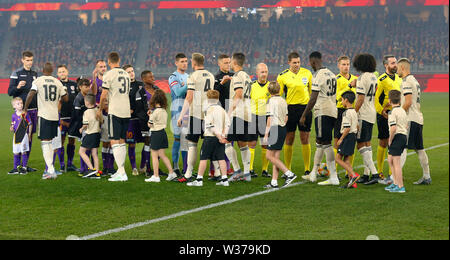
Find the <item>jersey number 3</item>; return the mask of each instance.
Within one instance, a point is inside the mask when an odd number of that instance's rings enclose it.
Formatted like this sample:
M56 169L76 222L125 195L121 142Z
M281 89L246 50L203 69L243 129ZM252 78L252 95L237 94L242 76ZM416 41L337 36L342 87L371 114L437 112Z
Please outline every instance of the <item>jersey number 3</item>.
M119 92L122 94L129 93L130 83L130 82L129 78L121 77L120 78L119 76L118 81L122 83L122 88L119 89Z

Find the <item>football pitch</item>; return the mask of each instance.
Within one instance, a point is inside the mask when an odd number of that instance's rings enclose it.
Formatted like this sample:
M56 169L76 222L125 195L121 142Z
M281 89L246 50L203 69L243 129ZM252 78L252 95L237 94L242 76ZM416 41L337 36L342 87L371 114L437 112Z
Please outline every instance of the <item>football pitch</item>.
M230 183L230 187L219 187L205 178L203 187L188 187L184 184L162 181L158 183L144 183L144 176L132 176L128 156L126 164L129 181L122 183L110 183L104 177L100 180L82 179L74 172L65 173L54 180L40 180L44 166L39 140L35 135L29 166L36 167L39 171L23 176L6 174L13 167L12 138L9 128L12 111L8 95L0 95L0 121L3 125L0 132L0 239L65 239L71 235L84 239L130 239L233 240L365 239L372 234L382 240L408 240L449 239L449 93L423 93L421 99L425 122L424 129L424 145L427 150L433 182L431 186L416 186L411 184L422 176L422 170L416 154L411 152L403 169L406 190L406 194L394 194L386 192L381 184L370 186L359 185L355 190L345 190L334 187L321 187L312 183L299 184L301 178L297 178L291 187L269 192L262 189L270 180L262 177L254 178L251 183ZM297 134L293 162L293 172L300 177L304 171L299 138ZM260 151L258 147L255 160L255 171L260 174L261 164ZM362 157L357 152L354 165L361 174ZM375 126L372 141L375 159L378 140ZM140 163L141 143L136 148L136 161ZM312 161L314 156L314 130L311 137L312 149ZM78 144L74 164L79 167ZM388 165L386 161L383 172L388 172ZM55 167L59 169L58 158ZM170 155L171 148L165 152Z

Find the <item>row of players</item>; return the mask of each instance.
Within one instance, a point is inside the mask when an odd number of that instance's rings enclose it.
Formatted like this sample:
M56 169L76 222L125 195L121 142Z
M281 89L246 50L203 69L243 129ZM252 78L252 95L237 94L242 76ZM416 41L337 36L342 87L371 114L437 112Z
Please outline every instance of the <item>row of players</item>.
M305 130L301 132L302 146L309 146L305 143L304 139L310 139L305 137L305 131L307 135L308 134L311 126L311 118L312 116L310 112L312 108L312 106L308 110L306 105L294 106L298 104L290 104L300 100L300 103L304 103L305 101L300 99L306 99L306 104L311 94L311 101L317 98L315 91L312 90L312 86L315 86L311 82L312 75L309 77L310 72L303 68L300 68L300 59L297 53L291 53L289 56L290 69L285 71L281 73L277 80L280 85L285 87L280 90L286 89L286 99L289 105L288 109L289 111L289 119L287 125L288 137L286 141L285 156L292 147L291 143L295 132L295 128L299 126L300 130ZM231 78L229 75L224 75L219 84L222 86L226 85L227 81L231 81L232 85L229 92L233 99L240 96L243 100L249 99L253 99L257 92L254 87L250 86L251 81L246 73L242 71L242 66L240 63L242 60L242 65L245 57L241 54L237 54L233 57L233 61L232 65L233 69L237 74ZM265 127L259 127L265 125L266 118L264 112L258 113L258 108L261 104L265 104L265 102L253 102L252 110L252 114L257 114L259 115L249 116L249 114L245 108L245 102L233 102L233 104L236 104L231 111L234 113L233 118L233 122L232 126L244 126L244 128L238 127L231 133L237 133L239 129L247 129L248 123L253 121L253 124L249 124L257 127L259 131ZM317 142L322 148L325 152L331 145L331 139L328 135L328 129L331 137L331 130L334 127L340 127L340 124L336 124L332 123L330 118L335 118L333 112L329 112L332 111L336 106L335 102L333 106L329 106L327 109L327 104L321 111L320 109L321 105L317 105L315 108L317 113L315 113L316 117L316 128L318 135L319 133ZM190 91L188 91L186 99L188 104L190 102L191 106L190 113L190 136L188 133L189 147L189 153L192 149L196 153L196 144L201 134L202 126L203 109L200 109L202 105L203 99L199 98L195 99L195 95ZM250 171L245 167L252 163L247 163L249 157L255 158L251 153L248 157L248 147L246 147L246 143L250 140L254 147L256 142L252 140L257 140L257 134L255 139L250 137L252 134L247 133L245 130L243 134L238 134L232 135L227 137L228 140L232 139L236 139L240 147L244 163L244 176L240 176L243 175L239 169L239 164L234 160L233 160L236 156L231 152L232 148L230 144L227 145L227 156L232 159L233 167L235 170L235 174L231 178L231 180L241 179L242 177L248 181L251 177ZM358 93L360 97L362 94L367 99L373 103L373 95L377 96L379 92L383 93L389 91L389 87L384 87L385 91L378 91L383 88L377 87L377 81L380 82L387 78L390 74L396 67L396 62L394 57L385 57L385 63L387 71L386 75L383 74L378 80L372 76L372 80L371 84L365 84L369 87L366 94ZM184 87L189 87L189 84L185 84L182 80L177 81L177 77L183 76L187 76L185 72L187 67L187 58L182 55L177 55L176 59L176 63L178 70L169 79L169 83L172 89L172 102L174 102L174 94L181 93L181 100L183 97L182 91L175 91L181 89ZM329 82L326 83L329 89L324 93L327 97L331 97L336 94L336 88L338 88L338 95L344 91L339 92L339 86L335 86L337 85L336 80L339 84L339 78L344 78L351 83L350 85L344 86L355 92L355 81L351 80L353 76L348 74L348 68L347 71L347 75L341 71L342 76L338 74L337 81L335 77L334 80L329 79ZM371 72L375 71L375 66L371 67L369 65L376 65L373 58L373 62L364 55L361 55L360 68L357 67L359 65L356 58L354 64L357 70L364 73L367 72ZM367 135L371 137L371 127L374 123L375 119L367 117L367 120L361 120L362 124L359 130L358 135L363 135L367 140ZM213 76L205 80L204 78L207 73L202 73L205 74L202 79L198 79L196 80L202 83L198 84L200 88L195 90L192 92L198 93L205 92L211 84L210 81L215 80ZM267 72L267 68L260 63L257 70L258 80L253 85L257 82L262 90L265 86L267 92L267 84L261 84L261 82L264 83L264 72L268 73ZM193 167L192 164L195 163L194 156L189 156L188 154L189 161L186 173L186 177L191 178L192 170ZM367 182L372 182L378 178L378 174L370 164L365 166L372 172L372 180L368 180L368 174L365 174L364 176ZM342 57L338 62L341 67L349 67L349 58ZM369 146L362 146L364 153L362 153L364 159L364 154L371 156L370 139L368 139L370 141L363 141L365 142L369 142ZM203 69L202 68L198 69L198 67L203 67L201 62L197 61L195 65L195 60L193 56L192 64L195 71ZM230 59L226 56L221 56L219 59L219 65L226 63ZM305 178L308 178L314 181L314 176L317 171L314 167L311 175L305 175ZM260 91L260 95L261 99L265 98L266 100L270 96L267 94L263 92L265 91ZM221 104L224 105L223 99L226 99L226 91L222 91L221 96ZM383 104L382 113L383 115L389 108L388 104ZM393 82L398 78L394 71L393 76L394 78L389 77ZM326 127L327 136L321 137L322 132ZM331 178L328 183L334 184L336 183L335 178ZM424 177L420 182L424 183L424 180L430 180L428 170L428 178ZM305 168L310 166L308 160L305 160ZM393 58L395 67L391 67L390 60L392 60ZM182 114L187 110L188 106L185 105ZM190 78L195 84L194 74ZM176 114L175 116L172 109L172 119L176 118ZM364 122L367 126L367 122L372 125L370 127L364 126ZM364 105L374 108L375 106L371 106L364 102ZM415 149L423 151L423 147L419 147ZM368 71L367 68L361 68L361 67L368 66L371 68ZM246 75L239 77L240 72L242 72ZM298 110L307 110L307 113L303 113ZM320 116L320 112L325 110L325 114L321 115ZM226 69L222 70L222 66L220 71L227 73ZM321 71L320 66L314 70ZM363 115L360 119L367 116L364 112ZM293 74L291 82L288 81L291 79L290 74ZM288 168L290 168L290 164L291 163L287 162ZM358 142L358 149L360 145L362 142ZM298 84L300 78L302 84ZM391 84L390 88L394 88L393 84ZM285 157L289 160L289 154ZM257 122L264 122L263 125ZM380 122L377 123L380 129ZM241 89L244 92L239 93ZM239 104L244 104L244 106L240 106ZM302 149L305 158L304 149ZM332 165L329 164L329 167L332 168ZM317 164L315 162L315 167L316 169ZM343 65L343 64L347 63L347 66ZM305 77L301 77L307 75L305 81ZM260 110L262 111L265 109L261 108ZM201 131L193 131L196 129ZM317 151L316 151L316 158L318 153ZM420 89L418 89L419 93L420 96ZM192 101L197 100L197 103ZM318 103L320 104L323 103L323 101ZM325 139L323 140L319 140L320 138ZM360 153L363 150L359 149ZM173 151L172 155L176 154ZM219 88L220 91L224 89ZM319 151L320 155L320 149L316 149ZM426 172L424 169L424 176ZM301 116L300 120L297 119ZM316 56L320 56L318 53ZM360 79L364 79L361 76ZM374 93L376 88L376 94ZM385 99L387 100L387 94ZM337 100L340 100L339 96ZM256 112L254 111L256 106ZM338 118L341 118L340 114ZM294 129L292 132L292 126ZM292 158L292 152L290 157ZM318 100L321 101L320 97ZM335 138L336 136L336 131L335 132ZM176 146L174 144L174 149ZM263 167L265 164L263 162ZM389 70L390 67L392 70ZM177 138L174 139L177 141ZM200 66L197 64L201 64ZM382 102L384 103L384 99ZM192 104L196 104L195 106ZM326 111L328 109L330 111ZM420 152L419 157L420 159ZM383 159L384 162L384 156Z

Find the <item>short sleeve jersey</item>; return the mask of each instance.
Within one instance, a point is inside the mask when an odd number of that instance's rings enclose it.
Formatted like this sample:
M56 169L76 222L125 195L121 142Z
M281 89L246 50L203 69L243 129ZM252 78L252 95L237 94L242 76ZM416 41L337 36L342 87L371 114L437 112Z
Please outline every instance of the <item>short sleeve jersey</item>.
M398 106L393 108L392 111L389 112L388 121L390 127L395 125L397 128L396 133L393 135L398 134L408 135L407 129L408 125L408 118L406 112L403 108Z
M309 70L301 67L297 74L294 73L288 69L285 70L278 75L277 81L280 86L280 95L286 94L286 98L287 104L292 105L298 104L305 105L309 102L310 95L311 91L312 79L312 74Z
M377 86L377 78L374 73L365 72L357 79L356 86L356 91L358 95L364 95L364 101L361 107L358 112L360 119L370 123L374 124L376 120L376 111L374 103L374 99L375 93Z
M34 80L32 84L32 90L35 90L37 93L38 107L38 116L50 121L59 121L59 116L58 106L61 97L67 95L65 88L61 82L57 79L51 76L42 76Z
M287 102L280 96L274 96L269 99L269 101L267 107L267 116L271 117L271 126L279 126L283 127L287 124L286 117L288 114Z
M377 89L375 95L375 105L377 113L380 114L382 113L384 106L385 106L389 103L388 94L390 90L395 89L400 91L400 86L402 82L402 79L396 74L395 73L392 77L385 73L378 77L378 84Z
M159 131L165 129L167 126L167 122L168 116L167 111L163 108L156 108L152 113L149 118L149 121L151 125L150 130L153 131Z
M358 130L357 131L358 121L358 116L355 110L356 109L350 108L345 111L343 115L342 122L341 126L340 133L343 133L345 128L350 128L350 132L348 133L354 133L356 134Z
M205 131L204 136L211 137L212 137L216 136L213 130L220 132L220 133L224 133L226 126L230 125L230 121L226 112L219 104L213 104L215 105L210 105L207 109L205 119Z
M270 83L268 80L265 84L260 83L256 80L251 86L251 91L250 95L251 99L251 108L252 114L260 116L265 116L266 114L266 106L267 102L270 97L270 93L268 91L268 87Z
M95 107L93 108L89 108L84 112L83 117L83 125L87 125L86 134L90 134L99 133L101 132L100 123L97 119L96 116L98 109L99 108Z
M401 104L404 104L404 100L406 95L412 95L412 103L407 113L408 117L408 121L412 121L417 123L421 125L423 125L424 121L423 119L423 115L420 109L420 93L421 95L420 85L413 75L409 75L402 81L401 90L403 95L402 96L402 100Z
M342 94L348 91L351 91L355 93L356 95L356 89L348 85L354 80L358 78L357 76L350 74L348 75L350 75L349 79L345 78L343 75L339 74L336 76L337 82L337 89L336 94L337 104L337 108L345 108L343 107L341 98Z
M329 69L325 68L320 68L315 74L312 81L312 91L319 92L316 103L314 107L314 112L315 116L327 116L337 118L336 95L336 91L337 83L336 76Z
M194 91L193 100L190 106L189 111L189 116L202 120L204 119L204 113L206 109L207 91L214 89L215 78L213 74L206 70L202 69L194 71L192 74L190 74L187 80L187 89L193 91Z
M108 113L117 117L122 118L131 118L130 105L129 95L130 89L130 84L131 80L127 72L120 68L114 68L105 73L103 77L103 83L102 88L108 90Z
M230 102L232 103L231 107L234 106L234 100L237 90L242 89L243 93L242 99L236 106L234 111L231 116L239 118L247 122L251 122L251 117L250 113L251 105L251 95L250 97L251 89L251 85L252 81L250 77L247 73L243 71L238 71L240 72L235 73L231 80L230 87Z

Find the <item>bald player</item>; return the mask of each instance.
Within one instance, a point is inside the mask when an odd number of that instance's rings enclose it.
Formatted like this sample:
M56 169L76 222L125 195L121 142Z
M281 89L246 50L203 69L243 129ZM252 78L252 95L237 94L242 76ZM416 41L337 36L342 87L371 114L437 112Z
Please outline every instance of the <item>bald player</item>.
M61 99L64 103L68 101L67 93L62 83L57 79L52 76L53 70L53 65L50 63L45 63L43 69L43 76L39 77L33 81L31 89L27 96L24 111L25 114L35 95L37 94L38 116L38 136L41 141L42 152L46 165L48 168L47 172L43 174L42 179L52 179L57 178L53 164L53 155L54 151L52 145L52 139L56 137L58 133L59 119L58 107Z
M421 95L420 85L413 75L411 74L410 67L410 60L403 58L398 61L398 74L403 80L401 85L402 97L401 103L403 108L407 113L408 117L408 138L407 147L402 154L401 166L403 166L406 161L407 149L412 149L417 153L419 161L423 171L423 177L413 184L420 185L429 185L432 181L430 175L428 157L423 146L423 125L424 121L420 106L421 100L420 93Z
M252 83L250 93L251 103L252 121L250 125L251 134L250 135L250 140L248 144L251 153L250 170L252 177L256 177L258 176L255 172L253 167L255 156L255 150L259 136L262 149L262 177L271 177L268 171L269 162L266 157L267 149L267 144L263 143L263 139L266 131L267 115L266 105L270 96L268 89L269 84L268 77L269 71L267 65L263 63L259 63L256 67L256 72L257 80Z

